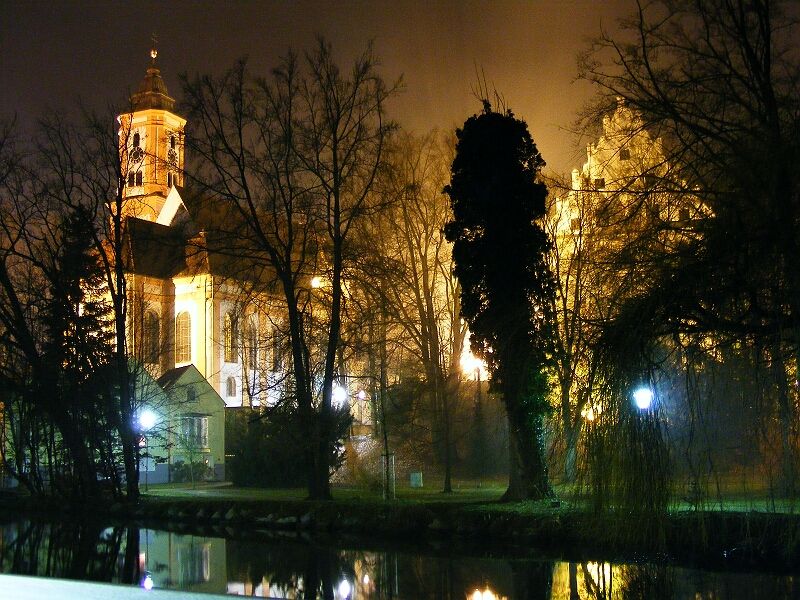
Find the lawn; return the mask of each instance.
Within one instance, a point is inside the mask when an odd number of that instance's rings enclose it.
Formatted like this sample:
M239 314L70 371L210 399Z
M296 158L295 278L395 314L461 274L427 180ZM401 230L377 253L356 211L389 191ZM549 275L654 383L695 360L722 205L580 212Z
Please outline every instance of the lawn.
M754 486L747 489L727 483L710 495L704 498L691 498L686 494L677 493L671 507L672 512L682 512L695 510L741 512L756 512L800 514L800 499L788 499L772 497L764 486ZM144 496L162 499L176 499L181 498L197 500L244 502L289 501L301 502L306 500L308 494L304 488L281 488L273 489L236 487L229 483L206 482L193 485L188 483L154 484L142 489ZM507 485L502 480L484 481L457 480L453 485L453 493L443 494L441 482L431 479L422 487L398 486L396 490L396 504L497 504ZM575 498L572 486L557 484L554 489L561 502L558 507L552 507L550 502L524 502L499 505L494 508L516 512L550 512L554 509L579 508L585 503ZM360 487L336 485L331 488L335 501L370 504L382 501L381 491Z

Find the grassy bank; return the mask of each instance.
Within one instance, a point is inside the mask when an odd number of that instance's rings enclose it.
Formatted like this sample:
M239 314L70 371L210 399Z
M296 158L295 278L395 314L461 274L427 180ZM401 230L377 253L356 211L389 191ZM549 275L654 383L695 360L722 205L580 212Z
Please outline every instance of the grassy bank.
M325 543L375 547L388 544L425 545L449 552L512 557L547 555L578 560L664 560L706 567L793 570L800 568L800 517L793 503L739 497L730 499L726 509L712 508L698 510L696 500L679 501L667 515L592 513L579 501L499 503L504 487L498 482L475 484L466 481L451 494L441 494L436 487L397 489L397 500L386 502L377 493L358 488L337 487L332 502L308 502L302 489L271 490L238 488L217 484L178 484L149 486L138 505L115 504L91 507L71 507L71 511L190 533L236 537L283 535L306 537ZM23 512L63 512L63 506L6 497L4 508ZM560 490L562 497L569 497L567 489Z

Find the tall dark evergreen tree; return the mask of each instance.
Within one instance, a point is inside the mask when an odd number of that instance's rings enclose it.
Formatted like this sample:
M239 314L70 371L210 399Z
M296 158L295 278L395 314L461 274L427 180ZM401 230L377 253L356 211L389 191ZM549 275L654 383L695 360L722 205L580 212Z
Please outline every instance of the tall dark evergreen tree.
M508 500L544 498L551 495L543 445L543 418L548 409L546 375L550 297L553 293L553 278L546 260L550 239L536 221L544 216L547 188L537 177L545 164L523 120L515 118L511 111L496 113L486 101L483 112L468 119L457 133L456 155L451 168L451 184L444 189L451 199L453 219L445 229L447 239L452 241L456 275L462 287L461 314L470 327L472 352L486 360L493 388L502 393L509 421L510 465L509 486L504 498Z
M61 224L60 246L54 253L48 279L50 283L42 316L45 332L42 353L46 375L39 380L40 393L49 394L63 418L60 430L68 456L65 464L73 474L72 489L64 492L91 495L96 492L97 473L113 471L114 446L106 418L108 409L114 410L112 395L103 375L112 358L112 336L110 308L106 300L107 292L104 275L93 247L93 215L78 207L65 217Z

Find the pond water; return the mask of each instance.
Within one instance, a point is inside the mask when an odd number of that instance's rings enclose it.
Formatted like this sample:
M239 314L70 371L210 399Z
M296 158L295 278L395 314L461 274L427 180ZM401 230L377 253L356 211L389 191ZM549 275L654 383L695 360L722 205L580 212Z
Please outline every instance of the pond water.
M267 537L245 540L182 534L168 531L121 526L107 527L83 523L49 524L18 521L0 525L0 572L7 573L101 581L149 587L278 599L371 600L532 600L776 600L800 598L800 577L765 573L715 572L689 569L667 564L622 564L598 561L568 562L557 560L459 557L457 548L412 552L342 548L289 537Z

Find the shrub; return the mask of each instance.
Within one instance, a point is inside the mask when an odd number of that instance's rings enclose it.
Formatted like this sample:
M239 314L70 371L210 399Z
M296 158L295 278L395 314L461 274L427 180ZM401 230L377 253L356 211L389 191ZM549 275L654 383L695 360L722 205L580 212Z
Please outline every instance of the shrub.
M180 460L170 465L171 481L178 483L205 481L209 481L214 479L214 472L212 468L203 461L197 461L189 463Z

